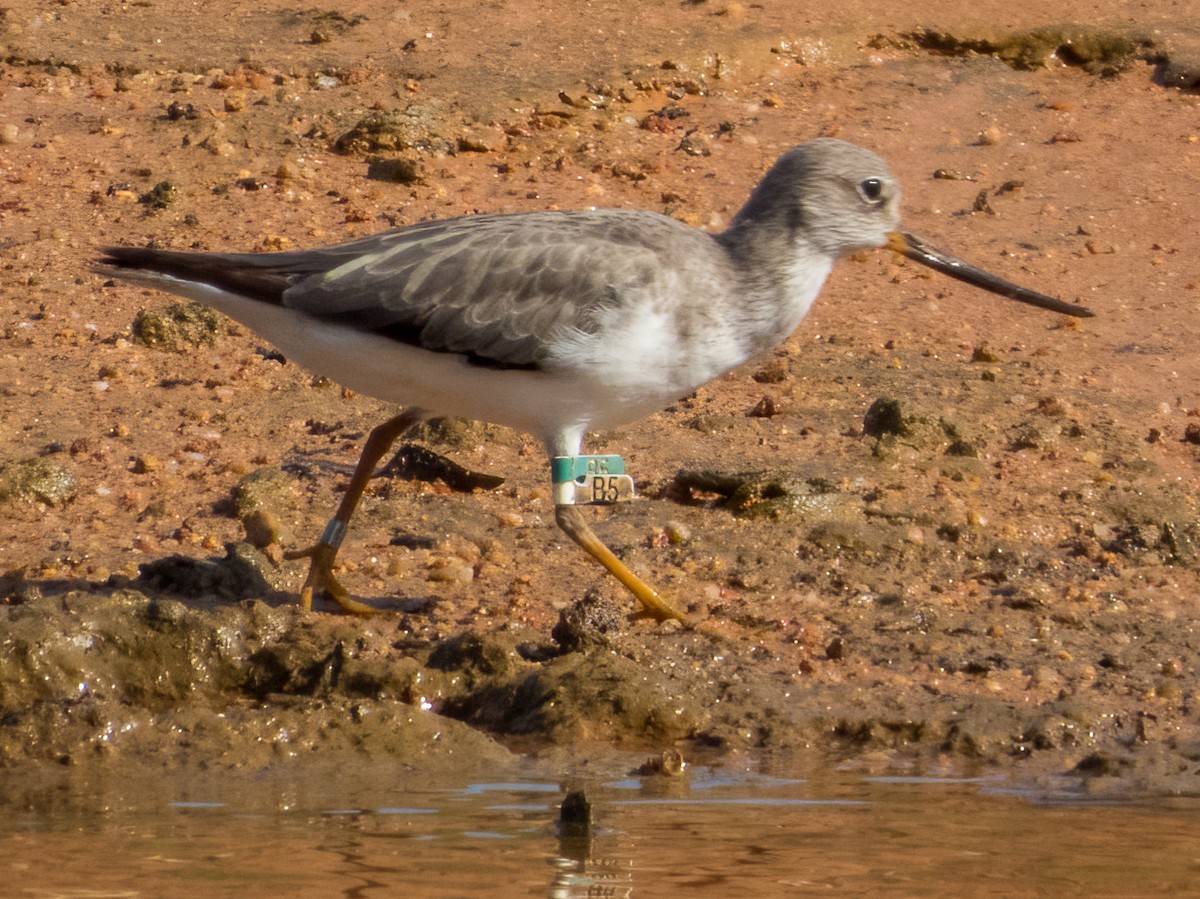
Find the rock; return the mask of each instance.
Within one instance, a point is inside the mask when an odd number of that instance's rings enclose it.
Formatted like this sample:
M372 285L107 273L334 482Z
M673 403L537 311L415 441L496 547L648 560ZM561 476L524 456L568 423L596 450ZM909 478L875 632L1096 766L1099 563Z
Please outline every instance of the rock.
M37 457L0 464L0 501L14 500L40 502L50 506L58 506L70 501L77 493L77 479L72 470L65 465L51 458Z
M294 485L292 479L277 466L266 466L250 472L242 477L232 490L232 499L237 517L243 519L255 512L262 510L277 510L286 504L294 495Z
M558 622L551 631L551 636L565 652L577 652L592 647L607 647L620 638L626 628L625 609L597 590L590 590L578 602L561 611Z
M455 144L440 135L445 123L440 115L427 105L411 102L403 111L372 112L335 140L334 149L337 153L362 155L383 152L394 152L410 150L449 153L455 149Z
M161 181L156 184L147 192L139 196L139 202L153 210L165 209L177 200L177 189L171 181Z
M376 157L368 161L367 177L374 180L405 184L412 184L423 183L424 179L418 164L408 159Z
M750 417L769 418L779 415L783 411L783 407L777 398L765 394L756 405L748 413Z
M262 549L281 543L281 525L278 515L267 509L257 509L242 518L242 522L248 542L257 548Z
M212 347L216 345L219 336L225 332L226 320L222 314L211 308L195 302L177 302L159 309L142 311L136 317L132 326L133 337L138 342L150 348L179 353L201 346Z
M863 435L877 438L873 453L882 458L892 458L898 455L926 456L938 451L947 452L950 447L955 447L954 455L971 455L966 442L957 425L930 411L925 410L913 403L892 398L880 398L873 402L864 416Z
M253 597L263 597L275 591L262 575L267 566L257 561L261 555L247 544L229 544L225 559L198 559L181 555L173 555L140 565L138 582L148 591L160 591L188 599L217 598L228 601L235 601Z
M861 502L858 497L838 490L823 479L783 470L772 470L729 473L710 470L681 470L675 475L673 487L687 496L693 491L718 494L725 497L724 505L736 514L753 517L762 516L779 517L792 513L811 523L829 520L850 520L861 515Z
M560 825L561 833L564 838L585 838L590 837L592 828L592 806L583 790L574 790L566 794L560 807Z

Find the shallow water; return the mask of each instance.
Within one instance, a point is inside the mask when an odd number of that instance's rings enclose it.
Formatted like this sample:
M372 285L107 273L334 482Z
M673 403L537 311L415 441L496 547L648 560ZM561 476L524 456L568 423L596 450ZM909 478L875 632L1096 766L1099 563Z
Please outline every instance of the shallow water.
M518 782L464 782L453 786L393 788L385 775L366 779L375 786L347 786L336 778L270 777L204 798L183 780L158 791L106 789L88 811L67 790L7 808L0 826L0 894L19 896L395 896L448 897L481 895L579 897L787 895L838 892L859 895L1087 896L1178 895L1200 890L1200 798L1143 804L1036 798L997 778L868 777L844 773L806 780L699 767L678 778L592 775L568 780L522 776ZM567 787L583 787L594 808L591 837L563 838L557 825L559 805Z

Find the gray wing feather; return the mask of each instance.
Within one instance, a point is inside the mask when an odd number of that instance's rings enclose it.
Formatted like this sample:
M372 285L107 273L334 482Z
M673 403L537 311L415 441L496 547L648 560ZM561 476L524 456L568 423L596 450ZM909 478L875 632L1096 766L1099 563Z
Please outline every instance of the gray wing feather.
M505 365L536 365L546 357L546 341L563 329L592 330L598 309L628 301L632 292L655 291L664 243L679 251L681 234L693 240L710 238L670 219L652 214L612 211L481 216L415 225L327 249L296 253L295 278L282 297L285 305L313 315L343 321L353 327L400 335L430 349L466 353Z

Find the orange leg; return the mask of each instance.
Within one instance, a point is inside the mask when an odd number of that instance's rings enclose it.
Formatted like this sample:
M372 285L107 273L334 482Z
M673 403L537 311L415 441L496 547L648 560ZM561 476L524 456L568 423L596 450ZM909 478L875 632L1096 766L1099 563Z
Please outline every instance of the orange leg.
M642 609L633 617L650 617L660 622L673 619L690 625L690 619L675 610L661 598L657 592L643 581L612 553L610 549L597 537L585 520L579 507L572 505L556 505L556 520L561 529L566 533L582 548L623 584L641 603Z
M310 611L315 593L323 592L338 604L344 611L361 615L375 615L380 611L369 605L353 599L333 574L332 567L351 518L364 492L380 461L399 437L426 416L420 409L409 409L372 430L365 444L350 482L335 515L329 522L321 538L314 546L284 554L287 559L309 558L311 563L300 597L302 608Z

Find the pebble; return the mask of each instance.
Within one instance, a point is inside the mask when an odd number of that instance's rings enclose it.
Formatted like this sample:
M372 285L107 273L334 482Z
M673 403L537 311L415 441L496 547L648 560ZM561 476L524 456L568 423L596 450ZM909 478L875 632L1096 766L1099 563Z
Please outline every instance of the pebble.
M778 399L768 395L764 395L756 405L749 413L750 417L766 418L770 418L780 414L782 411L782 406Z
M475 574L473 566L465 561L455 557L443 557L430 560L427 576L430 581L450 583L467 584L474 580Z
M993 146L999 143L1003 139L1004 135L1003 131L995 125L992 125L980 132L978 139L978 143L983 146Z
M1000 361L999 356L984 344L980 344L973 350L972 357L972 362L981 363L996 363Z
M787 360L783 358L775 358L751 375L754 381L765 384L774 383L780 383L787 379L789 372Z
M1184 676L1185 668L1181 659L1174 658L1163 661L1161 665L1161 672L1164 676L1176 678Z
M707 140L698 134L691 134L684 137L681 141L678 148L689 155L699 157L706 157L711 155L711 149Z
M141 474L150 473L162 469L162 461L156 456L150 454L146 454L139 457L135 460L132 469L135 474Z
M132 540L131 548L136 551L144 553L151 553L156 552L158 548L158 544L153 538L143 535L138 535Z
M668 541L672 545L677 546L684 545L690 542L692 538L692 529L687 525L678 521L673 520L666 523L664 530Z
M280 543L281 524L277 515L269 510L259 508L248 513L242 519L242 523L248 542L261 549Z

